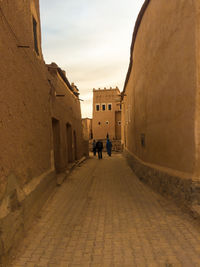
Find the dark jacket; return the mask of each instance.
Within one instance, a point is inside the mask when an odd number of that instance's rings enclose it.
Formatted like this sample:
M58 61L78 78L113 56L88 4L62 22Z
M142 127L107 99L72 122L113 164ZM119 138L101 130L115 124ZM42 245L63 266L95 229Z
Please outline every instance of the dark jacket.
M93 150L97 149L96 148L96 143L97 142L93 141L92 146L93 146Z
M103 143L100 141L99 140L96 144L96 147L98 151L102 150L103 148Z

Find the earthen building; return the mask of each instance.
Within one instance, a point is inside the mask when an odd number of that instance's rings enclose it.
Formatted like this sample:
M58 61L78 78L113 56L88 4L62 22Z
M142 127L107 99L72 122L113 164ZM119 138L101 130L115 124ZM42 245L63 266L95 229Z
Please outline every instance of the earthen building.
M18 244L54 188L56 184L56 173L64 172L74 160L78 160L88 152L82 137L80 104L77 87L69 83L63 71L55 64L45 65L42 54L39 4L39 0L21 1L6 0L0 2L0 34L1 38L0 45L1 62L0 69L0 163L0 262L4 267L10 253Z
M119 90L117 86L116 88L105 89L93 89L93 123L92 125L93 139L97 140L100 139L105 139L108 137L112 140L120 140L121 138L121 105L120 101L121 99L121 95Z
M92 119L88 118L83 118L82 120L83 136L84 140L91 140L93 138L92 125Z
M165 1L155 0L146 0L137 19L132 42L130 64L123 93L122 141L130 163L139 177L160 191L172 195L177 198L192 203L199 202L198 185L200 174L200 165L199 161L200 155L200 119L199 94L200 88L199 84L200 44L200 17L199 13L200 1L180 0Z

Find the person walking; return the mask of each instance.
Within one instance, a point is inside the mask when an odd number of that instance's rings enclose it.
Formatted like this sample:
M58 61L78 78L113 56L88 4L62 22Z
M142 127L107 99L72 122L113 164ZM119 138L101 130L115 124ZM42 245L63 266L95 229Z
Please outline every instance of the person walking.
M96 147L98 154L98 159L102 159L102 154L103 146L103 142L100 140L98 140L97 144L96 142Z
M112 143L108 138L107 141L106 145L107 153L110 157L111 156L112 150Z
M92 144L93 150L93 155L96 156L96 148L97 150L96 145L96 141L94 139Z

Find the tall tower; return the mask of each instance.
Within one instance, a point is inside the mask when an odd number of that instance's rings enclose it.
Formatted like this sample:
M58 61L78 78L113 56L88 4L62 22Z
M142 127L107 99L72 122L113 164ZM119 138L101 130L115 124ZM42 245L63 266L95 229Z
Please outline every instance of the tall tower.
M111 140L116 139L120 140L121 138L121 112L120 97L121 95L119 90L117 86L116 88L105 89L93 89L93 123L92 127L93 133L93 138L98 140L99 139L106 139L108 135Z

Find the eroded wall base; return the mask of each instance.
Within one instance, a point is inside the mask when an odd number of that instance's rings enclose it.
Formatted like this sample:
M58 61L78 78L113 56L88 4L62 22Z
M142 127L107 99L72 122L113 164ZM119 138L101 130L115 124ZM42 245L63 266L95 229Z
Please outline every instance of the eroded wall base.
M169 174L156 169L150 167L146 165L141 162L127 151L124 151L124 155L127 160L129 165L139 179L147 184L154 190L165 196L170 196L177 200L175 201L181 202L191 207L195 205L200 205L200 181L191 177L186 178L175 176Z
M19 243L24 237L27 231L32 225L37 216L38 216L41 209L55 188L56 184L55 171L51 171L43 177L37 185L33 187L28 189L26 196L21 201L18 197L17 190L15 189L12 194L8 196L8 204L9 212L7 212L6 216L0 219L0 266L8 266L11 256L15 250Z

